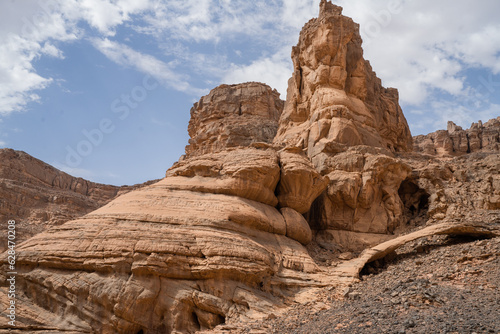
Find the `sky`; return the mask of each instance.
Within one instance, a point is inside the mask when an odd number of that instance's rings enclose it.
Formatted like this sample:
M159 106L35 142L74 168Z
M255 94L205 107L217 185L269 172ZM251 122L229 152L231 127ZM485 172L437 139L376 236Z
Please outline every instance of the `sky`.
M163 177L165 172L183 153L188 141L187 126L192 105L219 84L261 81L277 89L285 100L287 82L292 73L291 48L297 43L300 30L308 20L318 15L319 0L5 0L0 1L0 146L21 150L72 175L102 183L118 185L133 184ZM335 4L344 6L344 14L360 23L365 59L369 60L384 86L398 88L402 107L413 135L424 134L446 128L448 119L465 128L480 120L484 121L500 116L500 3L496 0L333 0Z

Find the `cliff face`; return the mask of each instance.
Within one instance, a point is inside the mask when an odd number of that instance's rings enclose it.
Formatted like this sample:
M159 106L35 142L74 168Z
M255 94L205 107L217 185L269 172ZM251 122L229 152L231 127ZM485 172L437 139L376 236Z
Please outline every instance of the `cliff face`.
M115 333L160 332L193 332L214 327L224 322L259 318L280 309L293 300L294 292L302 286L322 286L327 278L309 255L305 247L312 239L311 229L301 213L307 212L315 198L326 188L327 179L321 176L302 152L294 149L278 149L267 143L274 134L282 103L275 92L263 84L250 83L233 86L220 86L195 105L190 129L193 140L187 150L187 156L171 168L163 180L147 187L122 195L96 211L35 236L18 247L19 256L17 264L22 275L18 285L35 305L41 305L60 319L70 312L74 317L65 329ZM238 124L252 124L258 125L250 130L250 139L236 129ZM33 319L31 326L42 328L45 324ZM76 278L85 285L67 284ZM241 105L241 113L231 108ZM262 123L268 126L264 132ZM212 138L222 138L220 142Z
M419 153L423 139L415 139L416 152L412 152L412 138L398 102L396 89L384 89L368 63L363 59L358 25L341 14L342 8L321 0L320 16L306 24L292 53L295 68L285 104L268 85L257 83L218 86L193 106L188 130L191 138L185 155L167 171L164 179L113 199L119 189L87 183L48 169L42 172L24 171L23 167L7 166L4 173L31 183L81 195L83 203L107 204L88 214L39 234L17 247L17 286L26 316L19 328L27 330L57 330L106 333L191 333L212 328L233 332L238 325L286 312L292 304L313 301L320 286L335 289L337 297L346 286L355 282L366 263L380 260L407 242L439 234L461 234L488 237L500 236L500 155L492 121L481 127L481 147L490 150L453 158ZM466 132L468 147L475 147L472 133ZM405 235L399 234L424 225L424 229ZM1 288L0 299L7 301L6 290ZM359 258L347 260L363 250Z
M458 156L470 153L481 152L498 152L500 149L500 117L490 120L484 124L481 122L473 123L470 128L465 130L450 121L447 130L442 130L426 135L422 135L415 137L414 146L414 151L432 155L445 156Z
M95 183L80 178L76 178L62 172L23 152L6 149L0 149L0 218L2 226L6 228L7 220L16 220L18 230L17 241L23 241L52 226L60 225L67 221L88 213L107 203L121 192L127 189L123 188ZM0 249L6 249L6 240L4 237L0 242Z
M289 82L286 105L280 121L280 127L275 142L299 147L305 149L309 157L313 158L322 152L331 153L332 149L343 150L348 146L363 145L379 147L395 152L411 151L412 147L412 136L398 102L398 93L396 89L382 87L381 80L377 78L370 65L363 57L362 42L359 32L359 26L349 18L342 15L342 8L321 0L319 18L310 20L301 31L299 41L292 51L292 58L294 65L294 73Z
M332 242L353 248L364 248L367 240L371 242L382 241L404 224L404 206L398 195L400 185L410 172L410 168L393 155L398 152L406 152L412 150L412 137L406 121L398 102L398 90L384 88L369 64L363 57L362 42L359 32L359 25L341 14L343 9L326 1L321 1L319 17L308 22L303 28L297 46L293 47L292 56L295 70L289 82L287 98L274 143L280 145L297 147L305 152L319 172L330 179L328 189L318 200L309 216L310 223L318 233L318 240L327 247L333 247Z
M190 137L189 144L186 148L186 153L188 157L201 154L218 152L232 147L245 146L258 142L271 143L276 134L277 128L277 122L283 110L283 102L279 98L279 93L259 83L249 83L244 85L222 85L211 91L209 95L202 97L199 102L195 103L191 111L191 117L188 128Z

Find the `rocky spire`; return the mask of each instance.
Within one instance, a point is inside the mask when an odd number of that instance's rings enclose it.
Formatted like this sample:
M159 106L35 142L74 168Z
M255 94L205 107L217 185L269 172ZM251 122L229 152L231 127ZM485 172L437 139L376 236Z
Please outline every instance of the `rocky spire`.
M343 8L339 6L333 4L329 1L325 0L321 0L320 5L320 11L319 18L317 19L321 20L326 17L331 16L338 16L342 15L342 12Z
M363 58L362 41L359 31L359 25L349 18L342 15L342 8L324 0L320 4L320 17L310 21L303 27L297 46L293 47L292 56L294 67L294 72L289 82L286 103L275 142L305 149L311 158L322 152L325 145L344 146L365 145L384 148L393 151L409 151L412 147L411 133L398 102L398 93L396 89L382 87L381 81L373 71L368 61Z

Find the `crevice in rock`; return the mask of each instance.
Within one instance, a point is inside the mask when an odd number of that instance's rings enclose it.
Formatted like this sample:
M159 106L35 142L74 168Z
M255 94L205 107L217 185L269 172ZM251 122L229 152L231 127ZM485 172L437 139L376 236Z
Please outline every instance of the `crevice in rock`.
M399 196L404 206L404 215L407 226L412 227L424 225L428 218L429 202L430 196L428 192L418 186L417 180L410 178L408 178L402 182L398 191Z
M191 315L193 325L196 327L196 330L200 330L201 329L201 325L197 315L196 312L193 311Z

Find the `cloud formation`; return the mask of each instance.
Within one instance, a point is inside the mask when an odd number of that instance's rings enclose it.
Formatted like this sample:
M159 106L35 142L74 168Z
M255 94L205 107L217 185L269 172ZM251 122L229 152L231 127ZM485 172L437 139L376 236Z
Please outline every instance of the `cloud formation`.
M77 40L86 40L113 62L152 76L163 82L166 88L197 95L221 82L263 81L278 89L285 99L287 80L292 71L290 52L304 23L317 14L319 0L281 0L277 1L207 0L27 0L3 3L0 18L0 115L26 109L29 103L39 100L42 93L54 80L39 74L34 63L42 57L65 58L59 46ZM464 97L475 95L481 79L475 70L484 70L496 75L500 74L500 23L497 17L500 7L497 0L484 0L480 4L464 0L418 0L353 1L339 0L334 2L344 7L344 13L360 23L365 53L384 85L399 88L402 105L414 112L422 112L429 117L428 123L435 124L447 110L468 110L466 119L495 116L497 100L482 101L474 110L470 101L464 107ZM149 38L163 54L149 52L117 35L117 31L125 26L135 33L136 38Z

